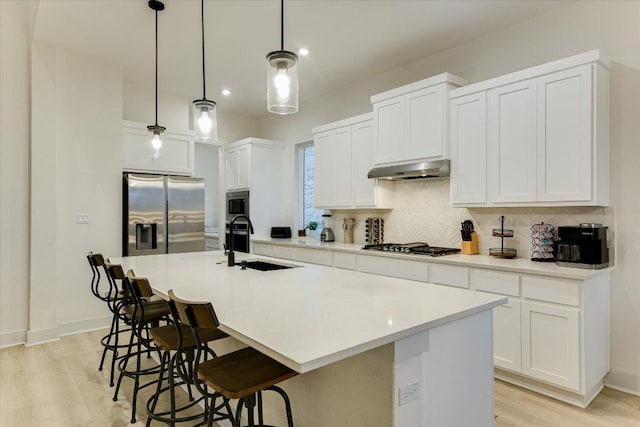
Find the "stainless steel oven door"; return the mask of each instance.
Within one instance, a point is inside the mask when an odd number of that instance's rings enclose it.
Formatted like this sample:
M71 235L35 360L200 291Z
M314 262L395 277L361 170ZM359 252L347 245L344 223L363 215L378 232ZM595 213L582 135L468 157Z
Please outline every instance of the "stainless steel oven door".
M240 252L249 253L250 243L250 234L248 231L248 225L246 222L242 223L239 222L234 224L233 243L233 248L234 252ZM225 242L227 249L231 249L231 235L229 227L229 223L226 224Z

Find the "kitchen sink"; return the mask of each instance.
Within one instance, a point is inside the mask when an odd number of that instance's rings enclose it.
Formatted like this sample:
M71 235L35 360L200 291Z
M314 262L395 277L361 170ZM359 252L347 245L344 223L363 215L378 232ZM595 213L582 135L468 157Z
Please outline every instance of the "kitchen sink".
M267 271L287 269L293 268L294 266L273 263L264 261L259 261L255 260L253 261L244 261L235 265L261 271Z

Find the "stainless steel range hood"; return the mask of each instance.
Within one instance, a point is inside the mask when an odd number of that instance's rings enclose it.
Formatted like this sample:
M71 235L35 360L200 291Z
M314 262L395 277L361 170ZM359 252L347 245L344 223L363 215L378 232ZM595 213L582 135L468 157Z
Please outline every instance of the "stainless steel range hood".
M445 177L450 175L450 160L438 160L436 161L427 161L400 165L379 167L373 169L368 172L368 178L375 179L402 180L413 179L422 179L440 177Z

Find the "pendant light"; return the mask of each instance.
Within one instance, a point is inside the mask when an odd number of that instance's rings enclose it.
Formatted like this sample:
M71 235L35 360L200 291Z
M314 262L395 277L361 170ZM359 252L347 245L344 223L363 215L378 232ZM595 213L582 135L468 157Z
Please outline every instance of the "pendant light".
M298 111L298 77L297 66L298 56L293 52L284 50L284 0L281 0L281 49L268 53L266 57L268 66L267 77L267 85L268 89L267 94L268 111L273 113L285 115L294 113Z
M196 140L207 142L208 141L212 142L217 140L217 113L216 102L206 99L206 86L205 63L205 49L204 26L204 0L201 0L201 18L202 40L202 71L203 93L203 99L193 100L193 113L194 127Z
M154 158L159 158L162 145L161 135L166 129L165 127L158 125L158 12L164 10L165 6L161 1L155 0L149 0L148 4L151 9L155 11L155 124L147 126L147 128L153 135L151 142L151 144L154 150Z

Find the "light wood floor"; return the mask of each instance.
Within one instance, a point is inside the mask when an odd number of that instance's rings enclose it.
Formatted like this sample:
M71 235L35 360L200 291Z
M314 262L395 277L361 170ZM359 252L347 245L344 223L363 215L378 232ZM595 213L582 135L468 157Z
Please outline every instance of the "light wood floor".
M113 389L108 386L108 368L101 372L96 369L101 350L99 340L105 331L96 331L64 337L60 341L31 347L18 346L0 350L0 427L57 426L63 427L72 426L130 426L131 397L131 381L124 380L119 400L112 402ZM590 427L640 427L640 398L606 388L586 411L496 380L495 390L496 426L557 427L585 426ZM152 391L151 388L140 392L136 426L143 426L146 419L144 405Z

